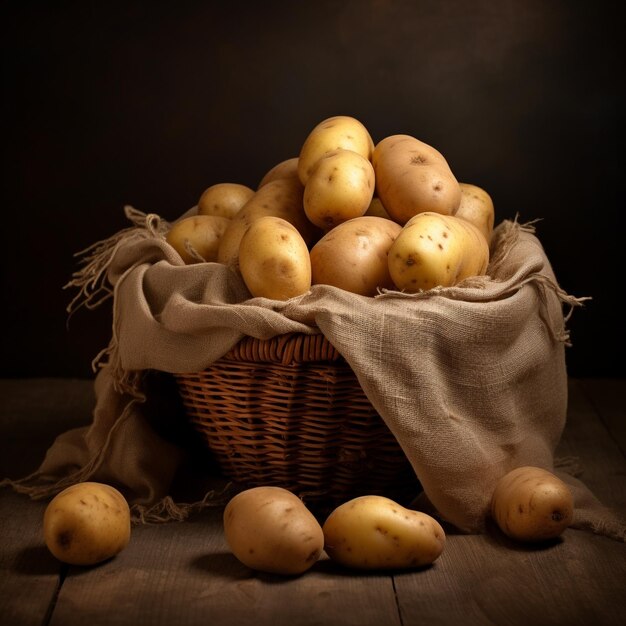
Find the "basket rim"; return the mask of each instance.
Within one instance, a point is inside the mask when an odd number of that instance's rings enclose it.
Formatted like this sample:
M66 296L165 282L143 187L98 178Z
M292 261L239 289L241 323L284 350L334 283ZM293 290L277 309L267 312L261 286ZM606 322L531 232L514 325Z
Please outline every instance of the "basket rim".
M299 332L291 332L264 339L249 336L245 336L225 354L220 358L232 361L279 363L285 365L292 363L301 363L321 361L339 361L343 359L340 353L321 332L310 334Z

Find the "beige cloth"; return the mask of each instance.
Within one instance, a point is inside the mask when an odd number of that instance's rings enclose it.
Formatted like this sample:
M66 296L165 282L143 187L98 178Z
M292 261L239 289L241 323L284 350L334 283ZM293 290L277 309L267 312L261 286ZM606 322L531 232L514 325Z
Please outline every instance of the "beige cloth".
M32 495L47 496L75 480L102 479L124 487L140 519L184 518L188 509L173 501L168 490L184 451L155 432L152 418L146 418L146 371L179 372L199 371L228 351L244 334L264 339L287 332L323 333L351 365L367 396L401 444L428 498L444 520L467 532L482 532L495 482L513 467L527 464L555 470L554 451L564 428L567 406L567 377L564 351L569 340L562 306L581 304L559 288L548 259L532 228L506 220L495 229L488 276L466 280L462 285L412 295L391 291L369 299L325 285L314 286L309 293L284 303L251 297L241 279L226 267L212 262L186 266L162 237L168 225L156 215L145 215L129 208L126 214L136 224L88 250L85 265L71 282L81 290L73 305L95 306L105 296L113 296L114 318L111 346L98 357L100 369L96 381L97 404L92 427L63 434L49 451L40 470L17 486ZM575 525L624 540L624 524L603 507L580 482L564 473L577 498ZM211 493L191 507L220 501L220 493Z

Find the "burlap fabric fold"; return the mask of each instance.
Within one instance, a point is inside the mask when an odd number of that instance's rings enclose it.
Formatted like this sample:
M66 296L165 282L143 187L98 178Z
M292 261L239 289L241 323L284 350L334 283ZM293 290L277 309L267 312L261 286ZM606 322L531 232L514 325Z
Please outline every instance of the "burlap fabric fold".
M185 451L155 430L154 414L171 411L167 402L149 402L152 392L147 382L149 372L181 373L201 370L222 356L245 335L263 339L290 332L323 333L352 367L366 395L396 437L412 465L426 496L443 519L465 532L483 531L491 494L498 479L515 466L528 464L556 471L554 453L565 425L567 402L565 348L569 340L564 309L581 303L560 289L543 248L531 227L505 220L495 229L488 276L470 279L457 286L410 295L390 290L370 299L320 284L298 298L283 302L251 297L240 277L226 267L212 262L186 266L164 238L168 224L154 214L145 215L128 207L126 213L134 225L86 251L83 266L70 283L80 291L71 307L97 305L110 295L114 307L111 345L97 357L96 404L92 426L62 434L49 450L38 472L12 485L34 497L47 497L77 480L104 480L123 487L138 520L183 519L190 510L223 501L223 494L210 492L185 505L173 500L168 490ZM598 502L580 480L561 472L572 488L576 502L575 526L624 540L625 524Z

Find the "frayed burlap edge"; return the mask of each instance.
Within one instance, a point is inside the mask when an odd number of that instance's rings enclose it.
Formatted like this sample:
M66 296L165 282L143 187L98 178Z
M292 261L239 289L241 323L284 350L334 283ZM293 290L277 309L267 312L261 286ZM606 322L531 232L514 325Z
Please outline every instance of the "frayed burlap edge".
M81 266L64 288L77 288L78 292L67 307L68 319L80 308L94 309L115 296L116 286L111 287L108 281L108 269L118 248L135 239L164 238L170 224L155 214L147 214L127 205L123 211L133 225L104 240L94 244L76 255L81 258ZM114 327L109 345L94 357L92 364L94 372L103 367L110 367L115 389L120 393L128 394L131 398L109 432L105 443L84 466L62 477L45 475L38 470L19 480L3 479L0 486L11 486L17 492L27 494L34 500L49 498L70 485L88 480L94 476L106 455L109 443L120 425L128 418L136 404L144 402L146 398L141 390L143 372L127 371L122 367L119 357L117 332ZM436 288L415 294L383 290L376 297L428 298L438 295L453 297L456 290L469 288L482 289L505 261L521 232L535 233L534 222L520 224L516 218L512 221L505 220L496 232L491 247L494 252L485 276L469 278L453 288ZM133 523L159 523L184 520L194 513L212 506L223 506L232 495L233 487L230 482L221 490L209 490L200 501L189 503L178 503L169 495L151 505L132 504L131 509ZM555 324L555 320L545 320L555 339L570 346L570 339L566 324L575 308L583 305L589 298L572 296L559 287L557 283L544 274L533 273L520 284L533 284L539 291L541 300L545 305L549 292L555 293L561 302L571 309L561 320L561 324ZM613 524L610 520L600 528L595 528L584 520L578 520L576 527L588 529L624 541L624 524ZM559 461L559 469L569 475L577 475L581 472L573 459ZM506 297L511 292L504 292L501 297ZM521 287L517 283L515 290Z

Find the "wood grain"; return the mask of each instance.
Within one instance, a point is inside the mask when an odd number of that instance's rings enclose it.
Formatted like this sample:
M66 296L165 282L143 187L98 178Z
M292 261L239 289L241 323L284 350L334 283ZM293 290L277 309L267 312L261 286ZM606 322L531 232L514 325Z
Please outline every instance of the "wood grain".
M610 539L571 529L566 530L561 539L544 547L525 547L509 540L492 525L489 534L478 536L449 535L445 552L435 566L421 573L395 576L395 581L403 624L418 624L420 619L429 624L528 624L584 626L591 623L619 625L626 623L626 602L623 589L626 578L626 546ZM575 457L582 471L581 478L602 501L616 511L625 512L626 494L624 481L626 463L616 443L581 390L577 381L570 383L570 403L566 428L557 452L561 455ZM604 388L603 397L609 396Z
M256 573L240 563L227 549L221 529L221 510L213 510L197 515L190 523L135 527L131 542L127 549L111 561L96 568L71 568L59 595L50 626L86 623L92 626L113 626L127 624L175 624L182 626L214 624L262 625L295 624L305 626L334 623L359 626L399 625L392 580L387 576L353 576L340 571L326 561L321 561L303 576L293 578Z
M43 542L42 531L42 520L45 503L33 503L25 497L14 493L6 489L1 489L0 497L0 623L12 626L39 626L45 623L46 617L62 581L63 566L49 553Z
M602 398L610 395L604 392L592 395L593 404L582 390L584 385L579 381L571 381L569 388L569 407L565 431L557 451L557 456L572 457L580 472L578 478L584 482L602 502L616 511L626 515L626 459L615 435L618 429L609 431L606 425L612 421L603 414L598 415L598 409L603 403ZM617 393L619 387L615 386L612 393ZM591 386L586 386L586 390L591 390Z
M559 540L541 547L516 545L493 527L485 535L469 536L449 532L446 549L435 565L418 571L364 574L344 570L324 557L306 574L292 579L257 573L239 563L230 553L223 539L220 508L207 510L182 523L135 526L129 546L114 559L92 568L62 566L46 551L41 534L41 521L45 505L1 488L0 493L0 623L30 626L112 625L189 626L197 624L275 626L287 625L378 626L517 624L617 626L626 623L623 583L626 578L626 545L588 532L568 529ZM42 379L38 380L0 380L0 470L16 477L37 467L48 446L61 431L89 422L94 399L91 381ZM579 477L601 501L617 512L626 513L626 462L624 458L621 395L624 381L571 381L567 425L556 455L575 459L582 473Z

